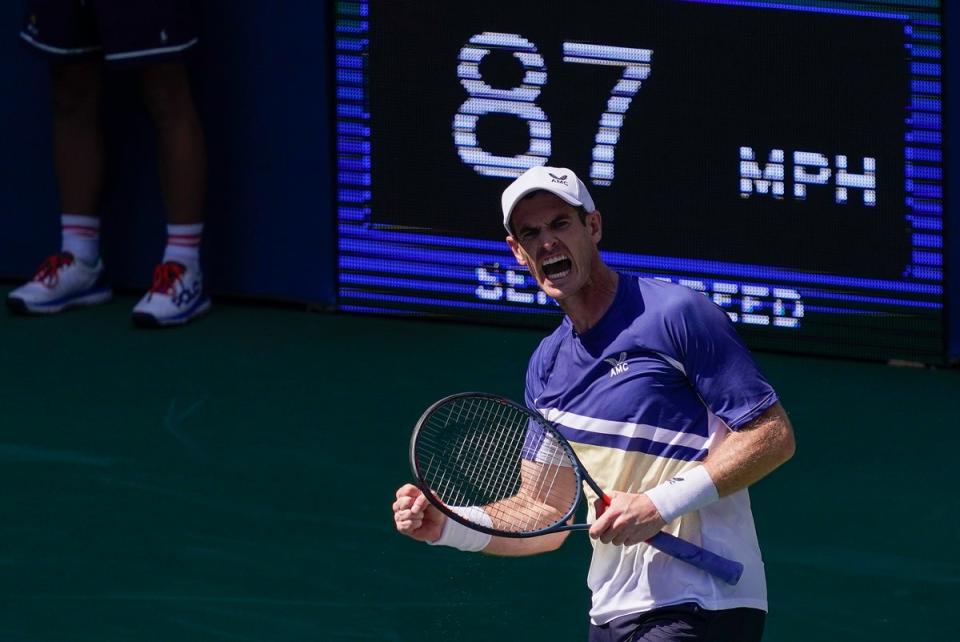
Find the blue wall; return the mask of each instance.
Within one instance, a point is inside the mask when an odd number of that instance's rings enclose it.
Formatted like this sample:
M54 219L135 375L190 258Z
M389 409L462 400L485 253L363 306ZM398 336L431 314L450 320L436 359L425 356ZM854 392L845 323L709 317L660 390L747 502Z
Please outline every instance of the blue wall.
M327 3L305 0L268 3L255 0L206 0L202 4L202 39L189 61L208 144L209 179L203 261L209 289L214 293L333 304L334 252L332 204L328 14ZM21 2L0 3L0 75L4 97L0 109L4 144L0 162L0 277L22 278L30 275L44 255L59 248L59 210L50 152L50 114L47 64L19 45ZM103 209L103 253L114 281L120 287L142 288L149 284L153 265L159 260L165 239L163 211L157 174L153 133L131 77L114 74L108 78L105 112L108 119L108 180Z
M955 195L955 191L960 184L960 159L956 155L960 149L960 123L957 116L960 103L960 9L956 2L945 2L945 49L946 53L945 78L946 106L945 123L946 138L947 213L945 258L947 297L947 357L955 362L960 362L960 200Z

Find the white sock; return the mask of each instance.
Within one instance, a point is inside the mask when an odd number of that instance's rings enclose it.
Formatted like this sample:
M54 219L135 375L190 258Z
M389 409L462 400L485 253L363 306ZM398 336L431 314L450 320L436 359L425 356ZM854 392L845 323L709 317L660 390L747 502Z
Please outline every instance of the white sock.
M203 227L203 223L194 224L167 224L168 239L162 262L173 261L178 262L194 270L199 269L199 253Z
M62 251L70 252L76 259L91 266L97 264L99 257L99 237L100 221L98 217L65 213L61 215L62 243L61 247Z

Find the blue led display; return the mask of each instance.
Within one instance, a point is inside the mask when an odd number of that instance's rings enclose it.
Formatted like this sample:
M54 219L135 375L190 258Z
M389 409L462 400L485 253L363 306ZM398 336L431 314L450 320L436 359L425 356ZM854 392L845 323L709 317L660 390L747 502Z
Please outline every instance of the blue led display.
M749 216L739 227L705 219L699 238L686 211L651 232L672 240L667 254L648 251L644 227L621 224L618 247L602 248L605 261L623 272L680 283L703 293L726 311L750 342L761 348L859 357L940 362L943 358L943 215L944 181L941 34L939 3L678 0L652 19L672 40L681 41L698 22L748 19L760 62L783 53L785 68L805 70L802 47L764 49L767 40L814 27L850 35L823 55L833 63L814 68L821 77L774 79L771 87L753 87L733 68L727 91L758 124L781 123L782 141L751 140L747 124L739 144L729 131L699 138L706 153L682 155L663 140L687 146L685 126L651 125L654 90L680 98L690 85L719 80L697 77L697 62L643 39L603 41L604 30L519 15L510 31L508 19L457 15L469 35L436 50L437 61L397 46L407 35L394 7L385 1L338 4L336 68L340 309L366 313L441 315L540 325L559 311L515 261L495 225L498 203L489 197L530 166L568 163L587 181L600 209L613 200L623 213L622 191L636 176L633 164L651 154L665 154L664 167L677 167L667 178L688 189L672 196L681 205L694 193L708 205L716 200L711 190L725 190ZM895 71L904 79L888 128L877 120L858 124L843 94L811 97L822 79L859 73L858 60L869 58L875 45L906 59ZM837 123L804 140L791 140L791 113L773 114L758 101L755 115L748 109L754 95L805 88L803 108L836 105ZM409 25L463 11L438 0L410 9ZM716 184L702 167L714 158L727 159L732 180ZM860 142L858 128L897 135L875 149ZM454 215L437 193L446 185L464 200ZM610 6L607 20L637 8L626 0ZM411 104L402 133L397 128L402 100ZM724 110L715 103L699 106L705 115ZM507 130L517 143L506 145L495 133ZM638 140L662 143L654 150L637 148ZM477 198L462 194L461 185L476 185ZM648 138L645 129L654 126L660 138ZM709 218L713 209L689 209ZM738 124L735 113L718 122ZM631 252L628 239L635 238L640 249ZM866 35L858 48L857 28Z

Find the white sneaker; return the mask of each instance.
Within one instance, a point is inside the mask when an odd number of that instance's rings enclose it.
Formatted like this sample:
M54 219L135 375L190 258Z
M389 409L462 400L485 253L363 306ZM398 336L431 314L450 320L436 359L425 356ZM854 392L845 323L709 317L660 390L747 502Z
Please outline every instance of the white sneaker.
M54 314L71 307L94 305L108 301L112 298L112 289L105 283L103 262L99 258L96 265L91 266L74 258L71 252L61 252L50 256L42 263L32 280L9 293L7 297L7 305L12 311L22 314Z
M189 268L180 262L168 261L155 267L152 286L133 309L133 322L140 326L151 327L182 325L194 318L207 312L211 306L210 300L203 291L201 274L199 270Z

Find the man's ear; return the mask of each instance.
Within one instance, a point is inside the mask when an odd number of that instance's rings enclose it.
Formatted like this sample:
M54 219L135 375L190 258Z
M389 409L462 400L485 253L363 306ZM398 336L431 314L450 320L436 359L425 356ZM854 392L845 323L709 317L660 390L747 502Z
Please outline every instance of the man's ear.
M506 241L518 263L523 266L527 266L526 258L520 245L512 235L506 237Z
M602 239L602 216L599 210L596 210L588 214L586 222L588 228L592 239L596 244Z

